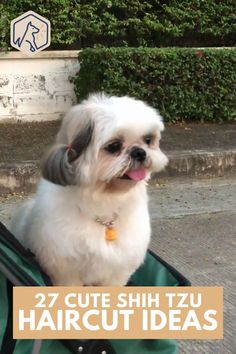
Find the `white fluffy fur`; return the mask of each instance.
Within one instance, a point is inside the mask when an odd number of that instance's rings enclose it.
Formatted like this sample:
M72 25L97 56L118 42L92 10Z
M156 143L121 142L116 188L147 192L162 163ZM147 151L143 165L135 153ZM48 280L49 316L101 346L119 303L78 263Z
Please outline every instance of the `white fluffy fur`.
M24 205L13 220L12 231L36 256L42 267L51 278L55 285L125 285L130 276L140 265L144 259L150 239L150 223L148 209L148 200L146 190L146 182L152 172L161 170L167 164L167 158L159 148L160 133L164 128L161 118L157 111L140 101L127 97L110 97L101 94L91 96L80 104L72 108L64 119L57 137L57 144L70 144L83 127L91 120L94 125L94 129L91 142L78 159L73 162L75 170L75 185L62 186L52 183L42 178L39 184L36 196ZM140 146L146 151L148 164L144 165L147 172L146 179L138 182L125 181L117 179L132 163L129 153L133 146ZM116 212L118 216L115 225L117 237L116 241L107 241L104 234L106 229L96 222L94 218L99 217L106 220L111 220ZM124 143L123 151L118 156L109 155L104 149L105 144L117 136L122 136ZM152 147L147 146L143 140L143 136L151 132L156 135L156 140Z

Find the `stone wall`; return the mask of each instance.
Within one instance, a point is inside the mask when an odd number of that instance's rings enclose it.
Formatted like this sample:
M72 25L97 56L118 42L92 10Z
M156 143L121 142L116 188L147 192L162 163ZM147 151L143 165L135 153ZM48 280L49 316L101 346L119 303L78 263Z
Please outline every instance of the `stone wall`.
M69 78L75 75L79 70L78 51L44 51L39 53L33 58L26 56L20 52L0 53L0 121L12 120L33 121L41 121L57 119L65 113L71 105L76 102L73 85L70 83Z

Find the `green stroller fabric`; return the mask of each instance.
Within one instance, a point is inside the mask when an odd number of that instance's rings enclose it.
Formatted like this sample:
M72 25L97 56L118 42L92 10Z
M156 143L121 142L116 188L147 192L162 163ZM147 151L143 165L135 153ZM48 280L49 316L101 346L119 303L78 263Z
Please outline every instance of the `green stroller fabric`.
M14 340L12 336L13 317L12 308L12 300L13 286L52 286L51 282L47 275L43 273L30 251L25 249L4 226L0 222L0 354L70 354L74 353L89 354L167 354L173 354L177 352L176 341L172 340L76 340ZM137 286L186 286L190 285L189 281L185 278L177 271L152 252L148 251L145 262L132 276L128 285Z

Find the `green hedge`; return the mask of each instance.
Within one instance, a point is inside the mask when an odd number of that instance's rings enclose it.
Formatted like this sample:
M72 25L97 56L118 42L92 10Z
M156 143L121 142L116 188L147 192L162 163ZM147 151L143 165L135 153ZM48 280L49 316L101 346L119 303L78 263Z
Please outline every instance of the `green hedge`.
M0 0L0 49L9 47L10 21L27 11L32 10L49 19L52 25L52 48L82 48L98 46L142 46L153 47L176 46L232 46L236 44L236 23L235 0L154 0L56 0Z
M99 49L86 49L80 52L79 57L81 68L78 76L74 78L75 88L78 100L85 97L91 92L104 91L110 94L121 95L131 95L147 102L159 109L165 120L173 122L180 121L225 121L236 120L236 49L208 49L204 50L171 48L101 48Z
M145 0L83 0L81 7L79 25L79 34L82 48L99 44L105 46L126 46L135 47L139 46L156 47L176 46L193 47L232 46L236 44L236 23L235 0Z

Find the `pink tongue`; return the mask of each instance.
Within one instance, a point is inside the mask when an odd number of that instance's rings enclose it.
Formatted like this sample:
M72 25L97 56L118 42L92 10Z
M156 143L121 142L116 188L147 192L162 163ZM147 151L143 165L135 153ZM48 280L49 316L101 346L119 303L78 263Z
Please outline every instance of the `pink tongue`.
M140 169L132 170L131 170L127 172L126 173L127 176L131 179L135 181L143 180L145 178L146 174L145 169L141 168Z

